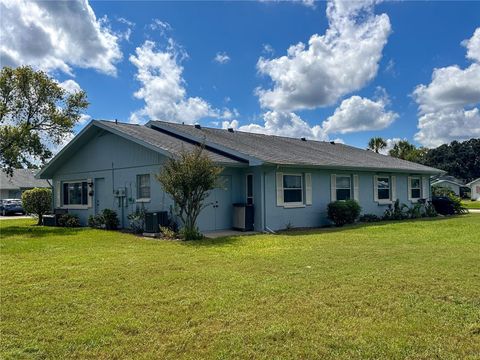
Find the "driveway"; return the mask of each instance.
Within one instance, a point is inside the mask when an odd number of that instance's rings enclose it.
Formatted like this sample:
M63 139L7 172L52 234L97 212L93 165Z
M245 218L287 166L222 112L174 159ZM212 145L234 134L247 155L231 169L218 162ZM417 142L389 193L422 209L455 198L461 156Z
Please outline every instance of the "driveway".
M30 219L33 217L26 215L11 215L9 216L0 216L0 221L2 220L6 220L23 219Z

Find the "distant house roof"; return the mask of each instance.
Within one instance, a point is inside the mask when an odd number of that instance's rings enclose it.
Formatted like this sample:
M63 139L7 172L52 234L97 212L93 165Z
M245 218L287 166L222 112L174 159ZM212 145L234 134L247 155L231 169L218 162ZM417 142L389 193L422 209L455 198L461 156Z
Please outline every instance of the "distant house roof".
M475 179L472 181L464 185L466 186L470 186L474 184L475 183L480 181L480 178L476 178L478 179Z
M137 125L118 122L94 120L90 123L41 170L37 177L46 178L51 177L57 166L68 160L69 156L91 139L100 131L108 131L135 142L143 146L168 156L175 156L183 149L188 150L199 144L204 145L206 153L214 162L227 166L238 166L270 164L275 165L332 168L354 170L366 170L431 174L443 174L441 170L342 144L251 133L232 130L226 130L171 123L160 121L151 121L145 125Z
M445 174L438 176L433 179L433 182L446 181L460 186L464 186L464 181L453 176Z
M45 180L41 179L36 179L35 176L38 170L32 169L14 169L12 178L4 172L0 170L0 189L11 190L23 189L27 189L37 187L50 187L49 183Z

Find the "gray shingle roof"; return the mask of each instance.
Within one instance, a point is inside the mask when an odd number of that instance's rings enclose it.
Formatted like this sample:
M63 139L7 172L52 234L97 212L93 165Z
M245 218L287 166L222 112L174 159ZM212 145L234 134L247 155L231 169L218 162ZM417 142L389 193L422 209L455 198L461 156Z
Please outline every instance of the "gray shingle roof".
M116 130L136 139L143 141L155 147L163 150L171 154L177 154L183 149L190 151L195 146L192 144L187 142L142 125L128 124L119 122L117 123L109 121L98 121L97 121L113 130ZM210 151L206 148L205 153L215 162L227 165L241 164L242 162L214 151Z
M14 169L12 178L0 170L0 189L12 190L29 188L40 187L48 187L50 186L46 180L38 179L35 178L35 174L39 171L32 169Z
M443 171L411 162L342 144L309 140L305 141L300 139L236 131L230 132L226 130L202 127L198 129L193 126L159 121L152 121L146 126L157 126L165 130L183 134L200 142L213 143L267 163L282 165L305 166L313 166L339 168L373 169L391 171L402 171L435 174L442 173Z

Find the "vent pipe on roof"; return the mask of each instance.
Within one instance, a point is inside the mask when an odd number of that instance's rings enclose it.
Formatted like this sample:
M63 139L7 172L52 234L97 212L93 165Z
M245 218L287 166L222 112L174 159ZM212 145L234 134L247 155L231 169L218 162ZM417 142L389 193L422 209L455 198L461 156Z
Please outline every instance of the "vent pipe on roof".
M330 144L335 145L335 142L334 141L330 141Z
M193 126L197 129L201 129L201 125L200 124L196 124Z
M301 137L301 141L306 141L306 138L305 137Z
M115 120L115 124L118 124L118 120L116 118Z
M234 129L232 128L228 128L227 130L229 131L227 132L234 133Z

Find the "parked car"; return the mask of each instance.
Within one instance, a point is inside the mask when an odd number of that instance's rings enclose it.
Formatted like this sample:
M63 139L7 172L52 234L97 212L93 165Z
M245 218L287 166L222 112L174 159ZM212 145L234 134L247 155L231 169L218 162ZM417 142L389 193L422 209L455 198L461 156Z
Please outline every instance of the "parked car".
M22 201L19 199L2 199L4 200L0 200L0 211L1 215L5 216L18 213L25 214L25 212L22 205Z
M432 198L432 203L434 207L437 212L438 213L442 215L451 215L455 214L455 205L454 203L449 197L445 196L435 196L433 197Z

